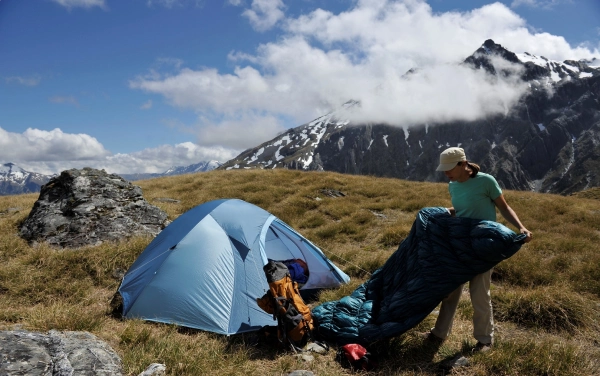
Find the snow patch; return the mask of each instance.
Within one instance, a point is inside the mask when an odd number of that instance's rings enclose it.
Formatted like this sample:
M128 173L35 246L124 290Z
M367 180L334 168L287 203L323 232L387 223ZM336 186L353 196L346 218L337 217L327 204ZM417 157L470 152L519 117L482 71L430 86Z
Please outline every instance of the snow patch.
M543 123L541 123L537 124L537 125L540 131L544 131L546 128Z
M384 135L383 138L383 140L387 148L389 146L387 140L388 135Z
M579 74L579 78L588 78L593 76L593 74L591 73L586 72L582 72Z
M546 58L533 55L530 54L526 52L524 53L518 53L516 54L518 59L523 63L530 62L541 67L547 68L548 66L548 61Z
M261 147L250 159L248 162L248 163L252 163L256 161L261 154L263 154L264 150L265 150L264 147Z

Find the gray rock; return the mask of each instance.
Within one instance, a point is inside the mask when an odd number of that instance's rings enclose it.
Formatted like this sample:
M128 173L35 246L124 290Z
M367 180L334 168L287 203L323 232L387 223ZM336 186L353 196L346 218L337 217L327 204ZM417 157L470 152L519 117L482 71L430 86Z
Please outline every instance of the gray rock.
M136 235L156 235L169 224L166 213L155 206L151 205L143 198L141 188L133 185L117 175L108 174L103 170L85 168L81 170L73 169L64 171L42 187L39 197L29 215L20 228L20 235L31 243L44 241L53 246L65 248L76 248L93 245L98 245L106 241L117 241Z
M313 342L311 342L306 346L306 350L320 354L324 354L328 352L328 349L326 348L325 347Z
M164 364L156 363L152 363L146 370L138 375L139 376L164 376L166 373L166 365Z
M179 203L182 201L178 200L169 198L156 198L155 201L167 203Z
M460 355L458 355L453 358L445 362L443 365L445 369L450 370L461 367L466 367L470 365L470 363L469 359L464 356Z
M314 376L314 373L310 371L304 370L296 370L288 374L288 376Z
M295 356L300 360L302 360L306 362L310 362L314 361L314 356L309 354L303 353L299 353Z
M0 375L7 376L17 375L44 376L64 376L79 375L118 376L122 374L121 360L111 347L90 333L86 332L59 332L51 329L47 334L18 330L16 331L0 331Z
M321 189L320 192L325 195L331 197L335 198L338 197L343 197L346 195L342 192L334 189L325 188L327 189Z

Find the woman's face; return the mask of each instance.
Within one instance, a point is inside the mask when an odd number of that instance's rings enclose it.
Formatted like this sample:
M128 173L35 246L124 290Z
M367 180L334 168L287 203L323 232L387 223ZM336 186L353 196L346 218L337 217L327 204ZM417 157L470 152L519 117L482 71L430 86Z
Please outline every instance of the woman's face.
M468 180L468 173L465 168L464 166L464 162L460 162L452 169L444 172L447 177L450 181L457 181L462 182Z

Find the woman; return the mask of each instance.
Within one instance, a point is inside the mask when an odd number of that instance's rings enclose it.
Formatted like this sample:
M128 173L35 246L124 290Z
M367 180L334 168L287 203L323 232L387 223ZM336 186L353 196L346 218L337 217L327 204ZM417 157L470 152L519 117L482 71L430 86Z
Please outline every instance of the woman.
M452 216L465 217L485 220L496 221L496 208L498 208L503 217L526 236L525 242L529 242L532 238L532 233L522 224L514 210L508 205L496 180L493 176L480 172L480 167L476 164L469 162L462 148L452 147L443 151L440 155L440 164L435 171L443 171L449 179L449 191L453 206L448 209ZM473 334L477 341L474 351L486 351L490 349L493 343L494 327L490 291L492 269L473 278L469 282L469 289L474 312L473 319L474 329ZM462 285L443 300L435 326L427 335L428 339L442 341L450 334L454 317L461 295Z

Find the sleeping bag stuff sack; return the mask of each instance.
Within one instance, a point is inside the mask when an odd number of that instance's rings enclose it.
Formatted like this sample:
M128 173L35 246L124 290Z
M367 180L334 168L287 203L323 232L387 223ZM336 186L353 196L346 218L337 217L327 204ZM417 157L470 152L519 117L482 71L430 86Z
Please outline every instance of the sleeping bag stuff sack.
M450 216L447 210L441 207L429 207L419 211L409 234L382 267L376 270L368 280L360 286L349 296L344 297L338 301L326 302L312 309L313 318L319 335L338 344L357 343L368 344L384 338L397 336L414 327L427 317L444 298L457 288L477 275L489 270L497 264L515 254L522 246L525 235L516 233L498 222Z
M299 292L297 281L292 281L288 268L284 263L271 260L263 267L267 280L269 289L263 297L257 299L257 304L266 312L272 314L278 325L278 339L281 344L286 345L288 344L295 350L305 345L307 341L311 338L311 333L313 329L313 322L311 313L309 308L304 302Z

